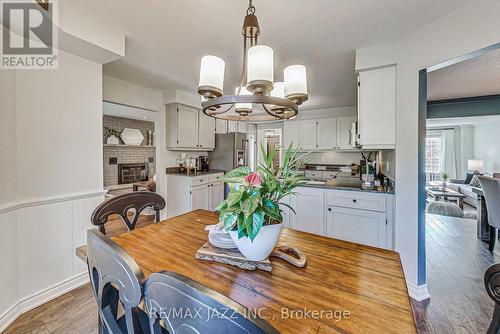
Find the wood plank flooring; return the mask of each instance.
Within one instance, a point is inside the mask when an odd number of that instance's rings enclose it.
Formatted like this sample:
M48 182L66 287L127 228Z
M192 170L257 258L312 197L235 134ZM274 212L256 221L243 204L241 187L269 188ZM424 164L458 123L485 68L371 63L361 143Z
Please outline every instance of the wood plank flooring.
M486 294L483 285L483 273L489 265L500 261L500 247L498 243L494 255L489 252L486 245L475 238L475 220L458 220L451 218L429 215L426 228L428 285L431 295L431 301L420 303L412 302L419 332L425 334L482 333L486 331L493 309L493 303ZM80 334L97 333L97 325L96 306L90 286L87 284L34 309L23 315L7 328L4 334L45 333L71 333ZM115 234L126 230L116 221L110 231ZM153 219L141 217L140 225L151 223Z
M419 333L431 334L466 333L485 333L493 311L494 303L487 295L483 282L483 276L486 269L492 264L500 261L500 247L496 247L494 254L488 251L487 245L476 238L476 220L460 219L432 215L428 215L426 226L427 278L428 287L431 297L429 301L419 303L413 302Z

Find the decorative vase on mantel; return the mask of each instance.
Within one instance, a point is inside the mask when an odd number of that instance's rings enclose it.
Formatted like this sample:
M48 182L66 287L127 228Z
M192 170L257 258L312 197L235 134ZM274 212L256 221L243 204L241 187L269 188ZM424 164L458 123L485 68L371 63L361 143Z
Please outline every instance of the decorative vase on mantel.
M219 213L219 219L230 234L231 238L242 255L246 258L253 261L261 261L267 259L277 244L283 224L283 217L279 205L286 205L280 201L288 195L292 195L295 188L306 181L298 170L303 160L297 156L298 150L293 150L290 145L284 155L282 165L277 169L273 162L274 158L277 153L275 149L271 149L267 154L261 144L261 151L263 155L262 163L258 167L256 173L246 166L237 168L223 176L222 181L228 183L230 189L227 199L222 202L217 209Z
M108 144L113 145L117 145L119 144L119 140L115 135L111 135L107 138L106 143Z

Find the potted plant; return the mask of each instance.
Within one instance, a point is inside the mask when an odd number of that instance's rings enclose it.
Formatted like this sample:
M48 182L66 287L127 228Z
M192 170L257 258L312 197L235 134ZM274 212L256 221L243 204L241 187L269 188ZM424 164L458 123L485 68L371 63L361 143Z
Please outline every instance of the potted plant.
M109 127L105 127L105 131L104 132L106 139L106 144L118 145L119 143L120 132L117 130Z
M445 171L443 174L442 172L442 176L443 184L442 182L443 189L446 189L447 187L448 174Z
M284 197L294 194L293 190L305 181L304 176L299 173L298 169L302 163L302 158L297 156L297 150L292 150L292 144L286 150L281 167L277 169L272 161L277 152L274 148L266 153L261 144L263 161L257 168L257 172L252 172L249 167L240 167L226 174L222 179L229 184L230 191L227 198L219 205L220 219L241 253L250 260L259 261L266 259L270 254L278 241L282 226L283 217L279 205L287 206L295 213L294 209L285 203L281 202Z

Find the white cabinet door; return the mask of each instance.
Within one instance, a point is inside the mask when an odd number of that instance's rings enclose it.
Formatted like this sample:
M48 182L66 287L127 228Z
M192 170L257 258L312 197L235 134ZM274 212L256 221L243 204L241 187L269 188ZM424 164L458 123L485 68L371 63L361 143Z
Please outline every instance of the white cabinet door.
M302 231L320 235L324 235L324 226L325 202L324 191L321 189L300 187L296 189L297 195L290 198L290 202L296 213L296 216L292 213L289 218L291 228Z
M211 210L210 195L209 185L205 183L205 185L196 186L191 188L191 209L194 210L200 209L207 210Z
M381 69L371 70L359 73L358 102L360 142L364 149L390 149L395 148L395 121L396 99L396 67L389 67Z
M177 114L178 112L177 123L177 146L185 148L197 148L198 142L198 109L196 108L182 105L178 105Z
M337 139L337 118L327 118L323 119L317 119L317 148L320 149L330 149L330 150L338 148Z
M343 150L347 150L354 149L351 143L351 135L352 123L356 122L358 118L354 117L343 117L337 119L337 148Z
M210 184L210 194L211 210L214 211L224 199L224 183L222 182L215 182L217 183Z
M289 147L292 142L293 144L293 148L297 148L300 147L299 126L299 121L295 121L287 120L288 121L284 121L284 128L283 132L284 140L284 148L285 150Z
M386 214L384 213L344 208L336 207L328 207L326 235L334 238L372 246L386 248Z
M301 149L308 150L317 149L317 120L300 120L299 123L299 131L300 145Z
M247 128L248 123L244 122L237 122L238 132L243 133L247 133L248 129Z
M288 195L290 196L287 196L281 200L281 204L279 206L283 219L283 226L289 228L290 228L290 215L293 215L293 212L285 205L283 205L283 203L289 205L290 205L290 200L292 195Z
M228 120L216 119L216 134L227 134L228 132Z
M236 121L228 121L228 133L233 133L238 132L238 122Z
M201 110L199 113L199 138L198 147L204 149L211 149L215 148L215 118L205 115Z

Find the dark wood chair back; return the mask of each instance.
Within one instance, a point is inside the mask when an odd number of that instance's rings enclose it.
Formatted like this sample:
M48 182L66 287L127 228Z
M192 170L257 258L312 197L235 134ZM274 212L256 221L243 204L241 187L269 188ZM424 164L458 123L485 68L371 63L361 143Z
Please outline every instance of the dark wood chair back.
M118 245L108 237L96 230L88 230L87 235L87 262L92 288L98 305L99 325L99 332L119 334L126 333L132 334L137 333L149 333L149 323L147 315L138 308L142 298L145 279L144 275L137 263ZM118 308L120 302L126 314L118 318Z
M491 299L495 302L494 313L488 329L486 334L496 334L500 333L500 264L494 264L488 268L485 274L484 278L484 282L486 290Z
M211 289L177 273L163 271L151 275L146 282L144 289L144 301L149 316L150 330L152 334L160 334L163 329L160 324L163 319L168 333L192 333L215 334L223 333L240 334L273 334L279 332L266 322L255 316L256 311L251 312L243 306Z
M141 212L150 206L155 212L155 220L157 223L160 219L160 210L164 209L166 204L165 199L156 193L144 191L138 191L116 196L109 199L100 204L94 211L91 218L92 224L96 225L103 234L106 234L105 225L107 223L109 216L114 214L118 214L129 230L134 230ZM129 218L128 214L131 209L136 210L131 221Z

